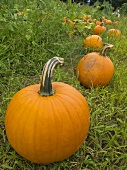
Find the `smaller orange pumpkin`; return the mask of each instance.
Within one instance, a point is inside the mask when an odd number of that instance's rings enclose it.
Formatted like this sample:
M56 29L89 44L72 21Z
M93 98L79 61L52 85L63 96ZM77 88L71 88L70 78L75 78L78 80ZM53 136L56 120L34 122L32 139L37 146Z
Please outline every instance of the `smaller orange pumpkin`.
M98 54L100 53L94 52L90 53L84 56L79 62L76 69L76 74L79 81L83 86L88 87L94 87L101 86L99 87L105 86L109 83L112 78L114 71L114 66L111 60L106 56L105 57L105 52L107 48L110 48L114 46L112 45L105 45L102 51L102 55Z
M105 16L102 16L102 17L103 22L106 18Z
M103 44L102 39L99 35L90 35L92 36L88 36L83 42L83 46L86 47L91 48L98 49L98 50L103 48Z
M106 30L106 28L103 24L103 23L99 25L97 25L95 26L93 31L94 33L94 34L98 35L104 33Z
M100 18L101 19L96 21L96 25L101 25L102 23L102 19Z
M87 19L87 23L92 23L94 21L91 19Z
M108 32L109 37L110 36L119 37L121 35L121 31L117 29L109 29Z
M88 15L87 18L90 19L91 19L91 15Z
M86 20L87 18L86 14L83 14L82 19L82 20Z
M102 22L100 21L96 21L96 25L101 25Z
M111 25L112 23L112 21L110 20L105 20L105 24L107 25Z
M115 26L120 24L120 22L119 21L115 21L114 20L113 25L115 25Z

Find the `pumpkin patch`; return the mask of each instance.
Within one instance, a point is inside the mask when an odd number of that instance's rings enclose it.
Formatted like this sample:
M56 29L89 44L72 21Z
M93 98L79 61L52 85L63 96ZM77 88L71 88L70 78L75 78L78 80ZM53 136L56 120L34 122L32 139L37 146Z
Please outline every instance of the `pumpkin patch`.
M44 0L34 1L8 1L1 0L0 7L0 170L100 170L126 170L127 166L126 164L127 150L126 144L127 138L127 128L126 117L127 109L126 105L127 101L127 38L126 33L127 17L126 2L116 12L110 4L118 5L122 0L105 1L99 0L92 5L93 0L88 4L81 2L69 0L48 1ZM96 25L107 28L104 32L93 32ZM109 29L115 29L115 33L109 34ZM118 30L122 33L116 37L116 30ZM106 20L111 20L112 24L106 24Z

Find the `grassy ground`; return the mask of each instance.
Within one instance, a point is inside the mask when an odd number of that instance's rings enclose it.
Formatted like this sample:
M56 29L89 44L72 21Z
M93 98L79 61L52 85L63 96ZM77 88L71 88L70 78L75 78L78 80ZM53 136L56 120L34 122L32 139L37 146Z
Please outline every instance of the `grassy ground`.
M0 170L6 170L10 169L17 170L93 170L127 170L127 89L127 80L126 76L127 70L127 38L126 34L127 30L125 26L127 23L127 19L122 16L122 19L115 16L111 16L106 10L102 12L91 7L85 6L78 9L76 5L64 4L58 1L40 1L32 0L28 2L26 1L15 1L11 2L1 0L0 15L0 94ZM66 160L60 162L47 165L38 165L25 160L14 151L9 144L7 139L4 124L4 120L7 106L13 95L19 90L28 85L39 83L42 69L45 62L55 56L62 57L66 60L64 66L55 70L53 77L53 81L61 81L71 85L81 92L86 98L90 106L91 122L89 133L85 142L81 148L72 156ZM103 88L95 88L87 89L80 85L75 74L75 69L78 62L81 57L90 51L89 49L85 49L82 45L84 38L93 33L88 26L83 30L81 26L78 31L75 31L68 26L63 25L63 18L68 17L72 19L81 17L84 13L98 19L99 17L104 15L108 18L114 21L119 20L120 24L116 26L107 26L107 29L114 27L118 28L122 33L121 38L109 38L106 33L102 35L103 41L114 45L113 49L109 50L107 54L114 63L115 71L112 79L109 85ZM23 11L23 16L15 13Z

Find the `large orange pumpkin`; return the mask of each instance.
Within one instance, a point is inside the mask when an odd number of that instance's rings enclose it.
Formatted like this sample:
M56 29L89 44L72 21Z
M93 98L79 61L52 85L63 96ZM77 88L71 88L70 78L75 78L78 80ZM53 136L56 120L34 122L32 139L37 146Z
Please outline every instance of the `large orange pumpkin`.
M98 35L91 35L87 37L83 42L83 46L86 47L95 49L99 50L102 49L103 45L102 38Z
M63 64L63 58L54 57L47 62L43 68L41 85L39 84L31 85L24 88L19 91L14 95L9 104L6 113L5 120L5 124L6 134L9 141L11 145L15 150L15 151L28 160L37 163L49 163L63 160L67 158L76 152L83 143L87 136L88 131L90 122L90 118L89 107L87 102L83 95L73 87L67 84L60 82L55 82L51 83L51 77L53 69L57 64Z
M77 77L81 84L85 86L86 87L94 87L101 86L99 87L105 86L109 83L112 78L114 71L114 66L111 60L106 56L105 57L105 52L107 48L111 48L113 46L111 45L107 45L103 48L102 55L98 54L100 53L94 52L90 53L84 56L79 62L76 69L76 73Z

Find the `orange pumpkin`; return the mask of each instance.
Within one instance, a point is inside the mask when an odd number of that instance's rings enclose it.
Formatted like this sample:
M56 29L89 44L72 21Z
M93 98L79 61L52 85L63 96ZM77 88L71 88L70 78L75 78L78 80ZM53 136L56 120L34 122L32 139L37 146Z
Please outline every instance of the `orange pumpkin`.
M112 21L107 19L105 21L106 26L107 25L111 25L112 23Z
M90 19L91 19L91 15L88 15L87 18Z
M109 29L108 32L109 37L110 36L119 37L121 35L121 31L117 29Z
M102 23L102 21L96 21L96 25L101 25Z
M82 20L84 20L84 22L87 18L86 14L83 14Z
M94 33L94 34L98 35L104 33L106 31L106 27L102 24L101 25L97 25L95 26L93 31Z
M88 36L83 42L83 46L85 47L97 49L102 49L103 45L102 38L98 35L90 35L92 36Z
M54 67L59 64L63 64L63 58L54 57L47 62L43 68L41 85L37 84L25 87L16 93L11 100L6 111L5 122L6 135L11 145L15 150L15 151L28 160L37 163L48 163L60 161L67 158L76 152L83 143L87 136L88 131L90 122L90 116L88 103L82 94L70 85L60 82L53 82L51 85L51 78L52 72Z
M79 62L76 69L76 73L77 77L81 84L85 86L86 87L94 87L101 86L99 87L105 86L109 83L112 78L114 71L114 66L111 60L106 56L105 57L105 52L107 48L111 48L113 46L111 45L107 45L103 48L102 53L102 55L98 54L100 53L94 52L90 53L84 56Z
M119 25L121 23L119 21L115 21L111 24L115 25Z
M101 19L96 21L96 25L101 25L102 23L102 18L99 18Z
M87 23L92 23L94 21L91 19L87 19Z
M106 18L105 16L102 16L102 17L103 22Z

